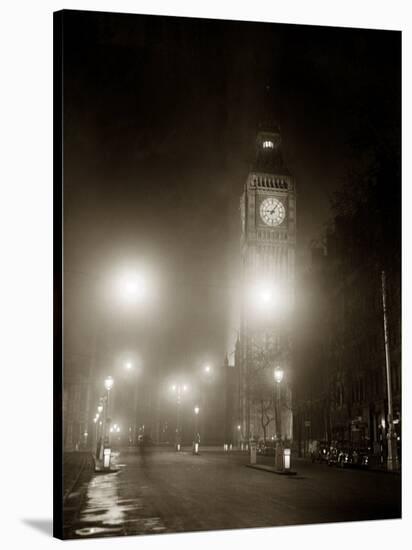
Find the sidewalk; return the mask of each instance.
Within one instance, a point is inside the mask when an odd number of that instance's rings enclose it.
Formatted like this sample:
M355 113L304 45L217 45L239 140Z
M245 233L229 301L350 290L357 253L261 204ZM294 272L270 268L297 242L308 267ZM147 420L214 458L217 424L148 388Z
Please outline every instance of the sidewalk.
M63 502L74 488L83 471L88 471L92 472L94 467L94 460L91 452L83 451L73 451L69 452L64 452L63 457Z

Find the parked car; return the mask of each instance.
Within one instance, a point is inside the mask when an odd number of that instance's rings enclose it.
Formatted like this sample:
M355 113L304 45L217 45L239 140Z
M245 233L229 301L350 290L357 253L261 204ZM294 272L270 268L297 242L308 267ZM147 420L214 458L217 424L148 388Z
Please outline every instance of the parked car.
M370 448L355 446L349 442L346 441L342 442L334 442L330 447L327 457L328 465L337 465L341 467L358 467L365 468L369 467L371 452Z
M369 467L371 454L371 449L366 447L352 447L348 456L347 465L354 467L366 468Z
M310 454L312 462L320 462L320 463L328 461L328 453L330 448L330 444L326 441L314 441L312 445L312 449Z
M337 465L343 467L347 464L350 450L350 443L346 441L335 441L331 443L331 444L327 453L327 463L329 466L333 465Z

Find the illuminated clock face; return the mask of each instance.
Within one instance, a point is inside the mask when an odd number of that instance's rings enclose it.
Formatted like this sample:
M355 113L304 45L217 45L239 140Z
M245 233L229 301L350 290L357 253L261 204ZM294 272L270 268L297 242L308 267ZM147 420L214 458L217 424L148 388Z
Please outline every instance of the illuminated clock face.
M261 203L260 210L260 214L263 221L268 225L273 226L277 226L281 224L285 218L285 208L281 201L275 198L267 198Z

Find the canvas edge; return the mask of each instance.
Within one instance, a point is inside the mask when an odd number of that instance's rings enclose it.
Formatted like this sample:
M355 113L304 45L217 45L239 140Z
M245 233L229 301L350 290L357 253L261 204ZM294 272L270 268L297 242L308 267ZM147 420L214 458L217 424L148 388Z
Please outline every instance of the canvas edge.
M63 424L62 411L63 369L62 357L63 343L63 326L62 322L63 306L62 300L63 278L63 241L62 198L63 176L63 40L63 11L53 12L53 537L63 540Z

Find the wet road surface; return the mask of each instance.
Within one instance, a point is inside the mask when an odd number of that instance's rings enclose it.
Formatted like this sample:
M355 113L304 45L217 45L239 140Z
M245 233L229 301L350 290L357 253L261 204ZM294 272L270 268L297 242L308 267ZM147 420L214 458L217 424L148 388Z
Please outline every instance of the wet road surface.
M287 477L245 467L248 461L247 455L236 451L230 455L205 449L199 456L193 456L189 449L177 454L171 449L151 447L142 453L135 449L123 449L115 457L119 471L115 473L93 475L91 480L80 480L75 490L66 501L64 528L65 538L79 538L241 528L263 527L311 523L396 518L401 516L401 476L382 473L335 468L295 460L294 467L299 475ZM271 457L260 458L261 463L271 464Z

